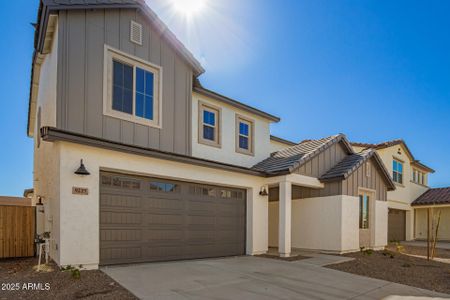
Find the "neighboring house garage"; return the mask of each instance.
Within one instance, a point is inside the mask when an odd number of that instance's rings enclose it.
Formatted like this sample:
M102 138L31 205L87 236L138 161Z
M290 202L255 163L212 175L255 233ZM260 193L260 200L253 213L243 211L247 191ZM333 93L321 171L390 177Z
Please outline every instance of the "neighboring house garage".
M404 241L406 238L406 211L402 210L394 209L389 209L388 216L388 241Z
M416 222L415 225L415 233L416 239L422 240L427 238L427 229L428 209L430 209L430 214L436 225L438 216L440 213L440 221L438 233L438 240L443 241L450 241L450 187L445 188L436 188L430 189L415 200L412 205L415 209Z
M246 191L242 190L184 182L107 173L101 173L100 189L100 264L104 265L111 264L162 261L241 255L245 255L246 229Z

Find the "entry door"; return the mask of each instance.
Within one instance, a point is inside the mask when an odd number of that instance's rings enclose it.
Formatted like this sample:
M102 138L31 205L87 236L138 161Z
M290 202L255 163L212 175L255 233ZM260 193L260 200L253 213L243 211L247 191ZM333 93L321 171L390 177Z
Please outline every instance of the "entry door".
M370 234L371 221L370 223L371 218L370 216L372 213L370 208L372 199L372 193L366 192L360 192L359 197L359 243L360 247L364 247L366 248L370 247L371 243L371 232Z

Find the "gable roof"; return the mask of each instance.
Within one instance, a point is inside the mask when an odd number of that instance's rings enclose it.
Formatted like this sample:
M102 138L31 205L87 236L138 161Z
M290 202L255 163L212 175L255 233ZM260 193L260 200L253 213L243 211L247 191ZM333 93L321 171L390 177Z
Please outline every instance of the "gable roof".
M298 144L275 152L268 158L253 166L252 169L262 172L264 172L272 176L291 173L291 172L336 143L342 142L348 153L353 154L354 152L344 134L339 134L316 140L305 140Z
M414 201L412 203L413 206L428 205L435 205L450 204L450 187L445 187L447 188L435 188L427 190L425 193L420 196Z
M56 13L61 10L92 9L114 9L122 8L139 9L147 17L149 21L161 35L175 50L192 68L196 77L205 72L199 61L193 55L177 38L163 22L159 18L153 10L146 4L145 0L40 0L37 19L37 23L33 24L35 28L34 43L34 51L32 59L32 63L30 85L28 109L27 135L31 137L33 128L31 123L33 90L33 79L35 75L35 65L41 53L45 53L46 36L49 20L51 15Z
M361 147L366 149L370 149L368 148L379 150L387 148L398 145L402 145L405 149L407 154L411 160L411 164L423 169L431 173L433 173L436 171L422 163L414 157L412 153L407 145L403 139L395 139L393 140L387 141L375 144L370 143L366 143L352 142L351 145L357 147Z
M133 8L140 9L143 13L167 41L186 62L190 64L193 69L196 76L201 75L205 71L198 60L196 60L192 53L185 47L161 20L152 9L148 6L144 0L41 0L40 12L42 12L42 18L39 16L41 18L36 31L35 44L35 48L39 51L43 45L43 35L45 31L46 19L50 13L61 10L78 9L107 8Z
M377 164L388 187L388 190L395 190L395 185L390 176L381 159L374 149L367 149L357 153L351 154L346 157L340 162L333 167L320 177L319 180L323 182L327 182L347 179L350 175L354 172L368 160L373 157Z

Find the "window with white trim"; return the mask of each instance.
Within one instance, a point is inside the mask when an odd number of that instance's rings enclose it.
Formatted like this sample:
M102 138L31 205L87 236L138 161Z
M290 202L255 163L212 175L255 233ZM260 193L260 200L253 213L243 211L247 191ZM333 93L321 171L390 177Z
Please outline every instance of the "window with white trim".
M108 47L105 47L105 66L106 64L105 85L104 114L117 118L124 119L132 122L155 127L160 127L161 121L160 111L161 107L160 79L161 67L156 66L144 61Z
M199 142L211 146L220 147L220 109L205 103L199 102Z
M245 154L253 155L254 151L254 144L253 137L254 127L254 123L252 120L245 118L241 116L236 116L236 151L240 153Z
M393 181L400 184L403 184L403 163L395 159L393 161Z

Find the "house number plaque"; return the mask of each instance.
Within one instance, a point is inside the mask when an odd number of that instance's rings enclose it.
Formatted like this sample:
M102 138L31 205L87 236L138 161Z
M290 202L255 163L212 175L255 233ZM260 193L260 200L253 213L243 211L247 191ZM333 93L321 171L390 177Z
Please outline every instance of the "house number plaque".
M88 188L76 187L72 187L72 194L77 195L87 195L89 194L89 190Z

